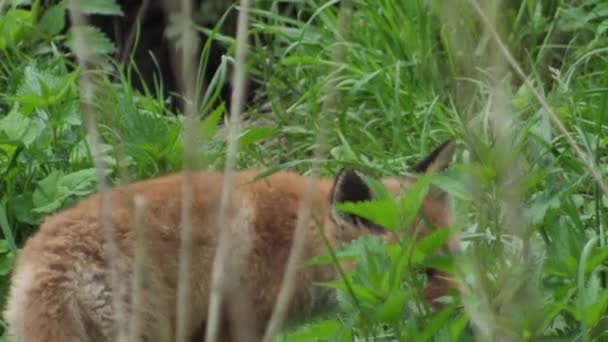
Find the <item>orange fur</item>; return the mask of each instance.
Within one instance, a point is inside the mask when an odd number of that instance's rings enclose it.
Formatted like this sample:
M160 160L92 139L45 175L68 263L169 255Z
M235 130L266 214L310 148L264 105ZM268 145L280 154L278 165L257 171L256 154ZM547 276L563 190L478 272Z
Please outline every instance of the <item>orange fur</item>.
M10 326L9 330L15 342L65 341L113 341L116 333L115 312L112 306L107 253L100 220L99 195L95 194L83 200L77 205L46 218L37 233L27 241L19 257L13 276L5 317ZM249 300L258 326L262 329L270 316L280 288L300 206L308 185L308 178L289 172L278 173L253 183L249 182L259 171L252 170L235 173L236 188L230 199L228 224L224 227L230 235L230 266L240 271L226 291L228 296L236 291ZM181 173L114 188L111 192L111 218L121 254L118 267L121 280L130 286L132 281L134 233L133 229L134 195L142 196L146 202L144 219L146 274L142 315L142 341L165 341L174 339L181 214ZM217 242L216 222L223 181L223 174L204 172L193 175L192 241L193 247L191 274L192 295L190 310L192 333L205 324L209 298L211 270ZM289 310L290 315L308 312L327 301L327 290L314 286L312 282L327 281L338 277L332 265L303 268L298 272ZM321 179L312 200L312 214L324 223L324 232L334 245L370 234L370 230L338 223L330 217L333 180ZM447 196L429 196L421 209L436 227L446 227L451 219ZM304 240L305 260L325 252L325 246L317 228L311 221ZM386 185L396 195L410 181L404 177L384 181ZM130 296L120 296L131 314Z

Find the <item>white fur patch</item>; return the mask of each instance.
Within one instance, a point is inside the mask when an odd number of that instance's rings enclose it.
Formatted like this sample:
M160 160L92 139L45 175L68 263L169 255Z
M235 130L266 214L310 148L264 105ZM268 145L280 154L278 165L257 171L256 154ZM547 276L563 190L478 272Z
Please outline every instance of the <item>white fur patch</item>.
M34 267L31 263L24 263L13 276L11 285L10 294L4 316L5 321L9 324L8 330L11 337L23 336L25 332L23 331L24 327L20 324L26 321L27 317L25 317L25 309L27 306L28 293L35 284L36 273Z

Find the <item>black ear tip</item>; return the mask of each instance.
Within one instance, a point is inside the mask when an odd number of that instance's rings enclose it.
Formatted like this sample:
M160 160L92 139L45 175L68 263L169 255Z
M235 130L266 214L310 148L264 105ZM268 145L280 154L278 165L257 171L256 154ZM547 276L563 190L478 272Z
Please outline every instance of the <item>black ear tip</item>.
M440 171L446 168L450 163L455 150L456 143L454 138L451 137L442 143L436 148L422 161L408 171L415 173L424 173L431 170Z

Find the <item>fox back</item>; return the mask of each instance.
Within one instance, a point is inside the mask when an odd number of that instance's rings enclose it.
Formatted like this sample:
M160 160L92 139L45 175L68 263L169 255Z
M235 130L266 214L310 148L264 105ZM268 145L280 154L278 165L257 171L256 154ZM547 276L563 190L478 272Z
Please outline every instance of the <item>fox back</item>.
M116 260L110 260L100 213L100 195L93 194L76 205L46 218L37 233L28 239L20 254L12 277L8 303L4 315L9 325L9 334L15 342L65 341L115 341L119 329L112 297L110 262L114 263L125 289L118 297L128 316L138 314L141 320L138 341L171 341L175 339L182 204L182 173L112 188L109 193L111 206L110 218L119 252ZM221 229L227 236L229 255L226 267L235 277L226 280L225 298L237 295L248 302L256 336L260 336L270 317L280 290L300 209L312 183L310 178L285 171L251 182L260 171L250 170L234 174L235 188L229 199L225 224L218 228L218 215L224 177L221 173L204 172L192 174L192 205L191 227L192 259L189 276L191 293L188 325L192 336L197 336L206 325L213 262ZM332 245L339 245L365 235L375 234L390 239L386 231L361 217L335 210L335 203L373 200L373 193L359 173L353 170L344 170L334 179L319 179L310 198L310 214L316 219L304 227L303 260L326 253L326 246L317 223L322 223L322 231ZM316 282L333 280L338 276L332 264L302 268L296 273L295 287L288 306L288 317L314 311L331 302L332 292L312 285ZM135 307L131 293L135 263L134 199L137 195L144 200L142 225L143 229L144 277L140 304ZM431 189L421 209L428 220L415 220L422 233L431 227L424 226L445 227L450 224L450 205L448 196L438 189ZM451 159L454 147L453 142L445 142L412 170L421 173L445 168ZM390 191L397 194L413 180L405 177L382 180ZM434 283L428 292L431 299L446 293L445 283ZM222 321L222 334L234 331L230 318Z

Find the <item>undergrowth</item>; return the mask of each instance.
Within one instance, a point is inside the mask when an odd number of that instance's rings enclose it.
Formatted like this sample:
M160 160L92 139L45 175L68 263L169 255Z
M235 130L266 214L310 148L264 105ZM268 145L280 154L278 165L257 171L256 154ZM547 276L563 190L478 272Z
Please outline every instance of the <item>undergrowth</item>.
M380 195L384 205L357 209L388 229L404 231L402 244L388 247L369 237L311 262L333 262L337 259L357 259L358 268L345 278L326 285L338 289L339 311L291 325L277 340L298 341L323 340L601 340L608 329L606 210L608 201L532 93L505 62L495 42L468 1L411 0L356 0L350 11L339 12L340 1L259 0L253 9L250 36L249 74L261 85L255 101L248 104L246 127L239 137L238 168L263 167L270 173L288 168L308 173L320 130L327 130L328 153L319 160L322 175L335 175L340 168L348 165L381 176L400 174L445 138L455 137L459 147L454 166L444 174L420 179L406 201ZM78 70L71 47L72 29L85 30L92 51L101 64L92 77L103 95L96 99L104 160L112 183L149 178L182 169L184 117L172 111L167 94L160 91L162 79L140 91L130 85L141 76L133 58L125 66L113 61L114 43L95 27L65 27L67 12L62 1L0 1L0 229L0 296L3 302L16 253L43 218L95 191L95 173L79 104ZM601 0L494 0L483 4L502 37L535 88L543 95L578 144L605 177L608 166L607 152L608 50L608 4ZM197 159L200 168L222 167L226 140L218 129L226 110L219 91L233 65L229 54L210 78L205 76L210 44L203 45L198 79L203 101L199 109ZM389 227L388 216L407 220L432 182L450 193L455 200L457 224L416 241L403 227ZM420 298L426 278L417 270L430 266L452 272L463 286L463 293L446 299L444 309L434 312ZM114 0L86 0L81 5L85 14L114 16L123 14ZM200 33L233 49L234 38L220 34L221 18L215 27L197 27ZM435 255L453 235L461 238L462 251ZM329 114L332 127L320 127L320 116ZM346 29L340 32L339 13L346 16ZM336 106L323 107L330 95ZM336 60L335 49L343 51L343 58Z

